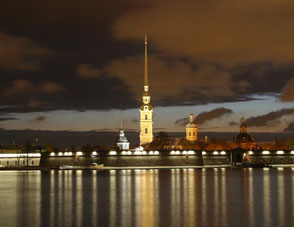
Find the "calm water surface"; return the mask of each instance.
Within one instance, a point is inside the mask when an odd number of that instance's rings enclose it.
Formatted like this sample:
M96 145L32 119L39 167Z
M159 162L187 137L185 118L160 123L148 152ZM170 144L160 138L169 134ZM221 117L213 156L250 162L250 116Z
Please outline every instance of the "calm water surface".
M167 227L180 226L294 226L294 169L290 168L254 169L176 169L142 170L76 171L67 170L63 171L0 171L0 226L113 226L129 227L134 226L144 226L148 227L161 226Z

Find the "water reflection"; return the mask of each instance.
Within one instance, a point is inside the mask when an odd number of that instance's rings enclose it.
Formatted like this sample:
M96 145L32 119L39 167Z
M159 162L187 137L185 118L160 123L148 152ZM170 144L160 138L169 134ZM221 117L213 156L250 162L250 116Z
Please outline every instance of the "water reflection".
M175 169L153 170L122 170L100 171L54 171L0 172L0 226L120 226L124 227L133 226L153 227L160 226L293 226L294 222L293 210L294 206L294 172L291 168L275 169L218 169Z
M254 189L253 181L252 168L248 168L247 171L247 178L248 184L247 182L248 196L248 214L249 214L248 218L249 222L249 226L252 227L254 226L254 222L255 218L254 213Z
M270 202L271 198L270 193L270 181L269 168L264 168L263 171L264 171L263 178L264 191L263 196L263 206L264 214L265 226L269 226L271 222L270 207Z
M285 207L285 196L284 187L285 189L284 180L284 175L280 174L278 176L278 186L279 184L278 191L278 201L279 219L278 226L285 226ZM283 170L278 170L281 171Z

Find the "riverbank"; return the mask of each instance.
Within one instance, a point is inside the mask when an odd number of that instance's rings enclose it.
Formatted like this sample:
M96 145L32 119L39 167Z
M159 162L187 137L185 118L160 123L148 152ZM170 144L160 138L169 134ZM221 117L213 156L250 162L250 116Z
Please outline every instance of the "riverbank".
M54 166L54 167L50 166L46 167L47 166L33 167L14 167L0 168L0 171L29 171L36 170L41 171L60 170L60 171L67 170L134 170L139 169L137 170L162 169L201 169L222 168L273 168L294 168L294 164L275 164L271 165L261 167L249 166L244 166L238 165L240 166L228 165L215 165L193 166L139 166L141 167L136 166L132 167L133 166L127 167L121 167L105 166L101 168L96 169L91 167L77 166L73 167L75 168L62 169L58 166Z

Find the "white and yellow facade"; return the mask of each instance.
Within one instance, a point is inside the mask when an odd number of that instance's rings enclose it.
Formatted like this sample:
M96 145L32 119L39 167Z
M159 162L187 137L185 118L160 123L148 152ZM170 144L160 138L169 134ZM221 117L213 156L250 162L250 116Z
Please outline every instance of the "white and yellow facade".
M153 140L153 109L151 103L150 105L150 100L151 98L149 90L148 73L147 49L147 36L145 36L145 60L144 81L144 89L142 99L143 103L140 108L140 145L146 144L147 143L151 143Z
M195 122L194 124L194 115L192 114L190 114L189 121L190 122L186 124L186 138L188 141L192 141L193 142L198 140L198 126Z

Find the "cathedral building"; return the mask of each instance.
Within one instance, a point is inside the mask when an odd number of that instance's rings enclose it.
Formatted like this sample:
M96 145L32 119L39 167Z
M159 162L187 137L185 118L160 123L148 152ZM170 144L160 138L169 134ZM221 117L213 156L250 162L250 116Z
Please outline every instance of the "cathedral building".
M245 122L245 118L243 116L241 119L240 131L239 135L235 138L234 137L234 142L238 144L240 148L245 149L251 149L256 148L256 144L253 137L247 133L247 127Z
M194 115L192 114L190 114L189 121L186 125L186 137L187 141L189 141L193 142L198 140L198 126L195 122L194 124Z
M145 60L144 81L144 87L142 99L143 103L140 108L140 145L146 144L147 143L151 143L153 140L153 109L151 104L150 103L151 96L150 95L149 88L148 73L148 69L147 48L147 37L145 34Z
M129 150L129 143L126 137L125 136L124 131L121 129L120 129L118 138L117 139L117 143L116 143L119 150Z
M129 150L129 144L130 144L125 136L124 132L122 128L122 116L120 119L120 125L119 136L118 136L116 144L119 150Z

